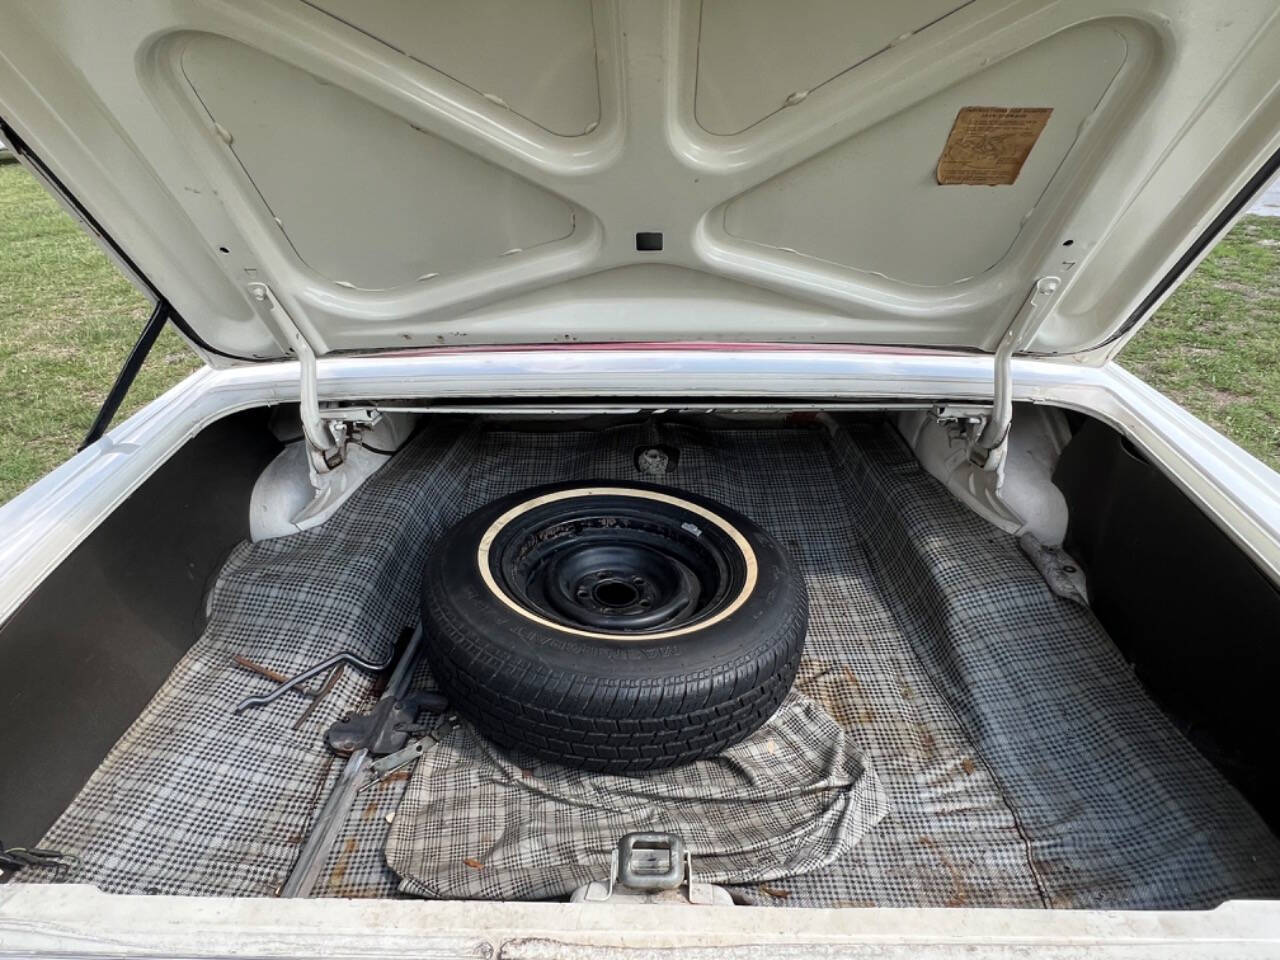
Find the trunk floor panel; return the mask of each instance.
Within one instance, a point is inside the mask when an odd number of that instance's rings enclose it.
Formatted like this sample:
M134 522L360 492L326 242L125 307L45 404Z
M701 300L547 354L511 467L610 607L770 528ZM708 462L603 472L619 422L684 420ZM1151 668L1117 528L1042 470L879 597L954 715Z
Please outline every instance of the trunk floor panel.
M890 426L856 422L831 434L818 427L719 429L649 422L601 431L537 432L438 422L371 480L325 526L291 537L237 548L218 582L206 632L42 842L80 855L83 864L69 879L96 883L109 892L269 896L279 888L340 765L325 752L321 733L341 713L369 706L369 679L350 670L298 731L291 729L307 701L291 697L236 717L230 708L267 683L233 664L235 653L289 674L344 648L380 657L415 615L420 568L431 542L453 521L493 498L542 482L577 479L640 480L632 459L638 446L663 442L680 450L666 483L723 501L758 522L792 551L807 577L812 619L797 689L823 705L864 753L888 795L889 813L849 854L826 869L761 886L732 887L740 902L790 906L1209 908L1228 898L1280 897L1280 845L1246 802L1164 717L1089 611L1052 594L1012 538L970 513L923 471ZM322 896L392 896L400 880L386 867L383 845L407 778L395 777L361 793L314 893ZM415 681L427 687L430 673L420 665Z

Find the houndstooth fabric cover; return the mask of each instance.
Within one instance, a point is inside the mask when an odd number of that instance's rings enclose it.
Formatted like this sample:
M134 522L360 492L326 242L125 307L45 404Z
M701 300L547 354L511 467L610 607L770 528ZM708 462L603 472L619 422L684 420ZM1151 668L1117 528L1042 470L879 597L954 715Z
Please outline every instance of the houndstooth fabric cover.
M404 571L422 563L428 546L456 516L468 464L476 452L479 430L446 423L380 470L327 524L294 536L235 547L211 593L209 621L203 634L44 838L43 844L79 855L81 865L63 879L95 883L107 892L207 895L272 895L277 892L342 764L323 746L323 732L344 713L372 706L370 677L349 668L299 730L292 729L310 701L294 694L236 716L231 710L244 696L269 690L273 683L235 664L236 654L288 675L346 648L374 660L388 655L402 629L417 622L417 581ZM24 881L52 880L50 872L25 871Z
M466 511L521 488L553 480L636 479L635 449L655 442L676 447L680 458L665 483L723 501L756 521L788 547L805 572L810 598L809 632L796 690L824 707L866 757L889 798L888 815L831 866L780 881L732 887L740 903L835 906L1208 907L1228 898L1280 895L1280 845L1248 805L1188 743L1152 702L1089 610L1054 595L1012 538L973 515L923 470L889 424L856 422L830 434L819 427L764 430L713 430L647 423L599 432L545 434L493 430L484 435L468 490ZM596 880L607 875L607 861L597 865Z
M886 799L878 781L837 723L816 703L793 692L764 726L745 741L706 761L633 777L592 774L494 747L465 722L453 728L422 758L396 814L387 843L387 864L403 878L402 891L436 898L543 899L568 896L576 888L608 875L611 852L622 835L641 830L678 833L695 859L698 879L717 883L767 881L819 869L847 853L886 813Z
M820 705L877 774L889 803L886 816L843 856L808 875L732 887L739 901L784 906L1208 908L1230 898L1280 897L1280 846L1253 810L1160 713L1088 609L1053 595L1013 539L967 511L923 471L888 424L857 421L831 433L811 425L738 430L649 423L575 433L433 425L323 526L296 536L237 549L221 577L208 630L44 841L86 858L77 879L117 892L271 894L286 875L312 816L336 776L319 737L335 716L366 704L367 680L350 674L303 730L290 729L303 704L295 699L233 720L229 706L266 683L227 664L237 651L288 673L346 646L379 656L414 612L421 562L434 537L456 518L497 497L544 481L642 478L633 467L636 447L661 441L680 450L667 484L719 499L757 522L788 547L807 576L810 628L795 691ZM402 771L363 792L336 845L316 893L334 896L393 896L399 882L382 853L410 774ZM429 667L421 664L416 683L430 685Z

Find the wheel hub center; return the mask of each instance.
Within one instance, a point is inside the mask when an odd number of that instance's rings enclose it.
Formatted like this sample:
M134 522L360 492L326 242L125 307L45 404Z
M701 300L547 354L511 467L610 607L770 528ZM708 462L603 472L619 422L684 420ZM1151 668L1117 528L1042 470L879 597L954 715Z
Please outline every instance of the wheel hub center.
M588 536L575 543L562 543L561 548L529 577L549 606L575 623L623 631L648 629L685 618L697 610L702 597L702 584L695 572L676 554L664 548L662 542L632 542L625 530L609 527L601 537Z
M602 606L615 609L621 609L629 607L637 603L641 596L641 590L631 582L616 578L609 578L597 581L591 591L596 602Z

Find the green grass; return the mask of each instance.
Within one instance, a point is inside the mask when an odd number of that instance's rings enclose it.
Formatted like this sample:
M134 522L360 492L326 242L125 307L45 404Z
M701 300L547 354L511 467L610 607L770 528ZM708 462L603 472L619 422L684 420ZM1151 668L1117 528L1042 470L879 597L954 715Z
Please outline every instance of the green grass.
M99 249L20 166L0 164L0 419L5 425L5 443L0 458L0 503L8 499L70 456L84 435L149 312L150 303L120 275ZM1122 353L1121 362L1274 467L1280 468L1280 218L1247 217L1228 235ZM161 336L117 417L118 421L199 367L199 360L170 328Z
M16 164L0 164L0 413L5 439L0 454L0 503L7 500L72 455L85 434L150 311L151 302L118 272L100 249L26 171ZM175 332L168 328L160 337L117 416L117 422L196 369L201 362Z
M1280 217L1245 216L1171 296L1120 355L1120 362L1271 466L1280 470Z

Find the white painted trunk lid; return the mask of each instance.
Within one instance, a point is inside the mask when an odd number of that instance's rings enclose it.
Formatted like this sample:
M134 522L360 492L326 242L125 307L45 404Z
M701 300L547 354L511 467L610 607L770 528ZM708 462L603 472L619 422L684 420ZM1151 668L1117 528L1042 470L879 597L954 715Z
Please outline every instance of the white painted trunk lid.
M0 35L0 113L210 345L240 359L269 359L288 353L287 339L248 285L266 283L316 354L468 344L695 340L847 343L992 351L1040 277L1063 281L1023 347L1038 354L1090 352L1140 317L1146 295L1280 144L1280 21L1274 0L1187 3L1182 0L800 0L785 4L760 0L435 0L190 0L10 0Z

